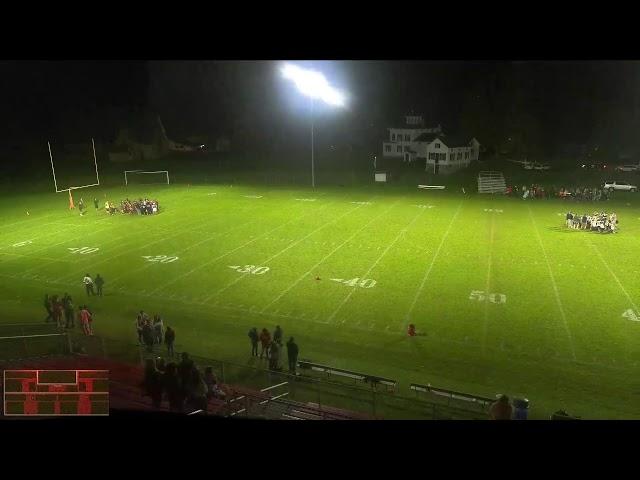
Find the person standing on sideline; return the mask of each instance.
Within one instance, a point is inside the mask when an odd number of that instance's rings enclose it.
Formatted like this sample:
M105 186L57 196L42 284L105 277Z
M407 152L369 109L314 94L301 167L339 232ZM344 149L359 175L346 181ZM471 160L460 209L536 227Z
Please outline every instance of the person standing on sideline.
M267 329L263 328L261 333L259 337L262 347L260 355L261 360L265 354L268 359L269 357L271 342L271 336Z
M95 199L93 200L96 212L98 211L99 207L99 202L97 198L93 198Z
M136 329L138 336L138 342L139 344L143 344L143 336L142 334L144 325L148 318L147 314L143 311L141 310L137 316L136 321Z
M282 345L283 332L280 326L278 325L277 325L275 331L274 329L273 342L279 343L277 344Z
M163 338L164 330L163 322L162 318L158 315L155 315L154 318L153 326L155 343L160 344L164 343L163 342Z
M63 298L63 303L65 318L65 328L75 328L74 319L74 306L71 297L66 292Z
M85 286L86 292L88 296L90 296L95 295L94 288L93 290L94 283L89 274L88 272L83 279L83 283Z
M254 326L248 333L251 342L252 348L251 352L251 356L258 356L258 348L259 336L256 328Z
M166 331L164 337L165 344L167 345L167 351L169 356L172 357L174 356L174 348L175 336L175 332L171 327L167 326Z
M275 371L281 370L280 364L281 348L282 348L280 343L274 341L271 344L269 351L269 369Z
M45 294L44 303L44 307L46 310L48 315L45 319L46 324L47 323L51 320L53 320L53 316L52 303L50 299L48 294Z
M83 305L80 313L80 317L83 330L84 334L88 336L92 335L91 318L91 314L86 305Z
M82 198L81 198L79 203L78 206L80 212L80 216L83 216L84 214L84 210L85 206Z
M287 343L288 362L289 366L289 371L295 375L296 373L297 362L299 350L297 345L295 342L293 337L291 337Z
M152 352L154 343L154 334L153 329L149 320L144 322L142 334L143 342L147 347L147 352Z
M491 405L489 413L492 420L510 420L512 417L513 409L509 401L509 398L505 395L500 395L497 401Z
M97 295L101 297L103 296L102 290L104 283L104 281L100 274L97 274L95 279L95 283L97 290Z

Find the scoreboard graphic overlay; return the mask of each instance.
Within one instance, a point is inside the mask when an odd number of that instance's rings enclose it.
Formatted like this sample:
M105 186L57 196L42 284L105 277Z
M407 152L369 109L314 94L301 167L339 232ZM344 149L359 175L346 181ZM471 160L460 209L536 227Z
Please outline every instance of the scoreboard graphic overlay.
M105 416L109 414L109 372L105 370L4 370L4 416Z

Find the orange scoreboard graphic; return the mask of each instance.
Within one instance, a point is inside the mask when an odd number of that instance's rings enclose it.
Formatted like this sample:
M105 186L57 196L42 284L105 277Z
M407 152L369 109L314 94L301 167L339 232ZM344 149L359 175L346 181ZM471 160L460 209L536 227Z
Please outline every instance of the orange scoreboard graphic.
M104 416L109 414L109 372L104 370L4 370L4 416Z

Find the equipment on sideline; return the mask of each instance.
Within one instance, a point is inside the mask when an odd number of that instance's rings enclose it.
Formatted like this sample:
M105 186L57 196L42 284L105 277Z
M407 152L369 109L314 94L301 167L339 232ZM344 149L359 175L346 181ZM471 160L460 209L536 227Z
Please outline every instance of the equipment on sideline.
M445 186L431 185L418 185L418 188L421 189L436 189L441 190L445 189Z
M127 186L131 178L135 178L138 175L155 175L162 179L157 182L149 182L152 183L163 183L170 184L169 174L168 171L153 171L131 170L124 171L125 186Z
M381 173L376 173L374 174L375 182L387 182L387 176L386 172L379 172Z

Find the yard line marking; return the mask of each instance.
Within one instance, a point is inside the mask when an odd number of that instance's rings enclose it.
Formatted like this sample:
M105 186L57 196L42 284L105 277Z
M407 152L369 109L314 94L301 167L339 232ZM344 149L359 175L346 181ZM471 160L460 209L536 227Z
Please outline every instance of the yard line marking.
M616 281L622 291L629 301L633 307L635 311L639 311L638 307L637 307L632 298L622 284L618 277L615 273L610 267L597 247L597 246L589 241L589 245L595 250L599 257L602 262L613 277Z
M373 222L390 211L394 206L398 204L400 200L398 200L382 213L374 217L340 244L313 266L307 272L302 275L292 284L284 290L261 310L261 313L281 298L293 288L301 281L310 274L330 257L351 240L365 229ZM332 281L341 281L344 279L331 278Z
M308 234L296 241L292 243L277 253L260 263L261 265L265 265L285 252L316 233L320 230L334 223L363 206L359 205L347 211L338 217L327 222L317 228ZM245 273L222 288L218 290L208 297L205 302L211 298L218 295L244 278L249 273Z
M440 243L432 259L430 264L426 270L421 283L417 290L413 300L406 315L406 320L404 328L406 329L410 321L411 315L419 297L423 289L427 279L439 254L441 249L444 244L455 221L461 209L464 200L460 202L460 203L447 229L444 234Z
M488 263L487 278L485 286L485 292L488 296L490 291L491 276L492 258L493 245L494 241L495 223L495 216L492 214L491 219L490 241L489 248ZM482 343L482 351L485 355L486 347L486 339L488 331L488 314L489 302L485 301L484 308L484 315Z
M542 250L547 265L553 288L555 294L556 302L558 306L564 327L568 337L570 345L572 357L575 362L576 356L572 334L568 325L564 309L560 297L556 282L546 250L544 247L538 228L529 205L527 205L529 215L535 230L538 241Z
M360 278L368 278L370 273L378 264L393 246L397 243L400 238L404 237L407 231L424 212L422 208L405 227L398 233L394 239L385 249L382 253L371 266ZM358 289L352 289L349 293L338 306L329 317L327 321L332 322L336 315L357 290ZM345 319L342 323L346 322L346 317Z
M260 235L255 237L239 246L220 255L207 262L203 263L163 284L152 291L154 293L193 273L194 272L203 268L218 260L223 258L232 253L243 248L277 230L293 222L297 221L310 215L317 214L317 212L326 208L331 203L327 203L315 211L306 213L300 216L290 220ZM214 296L216 294L211 294L205 301Z

